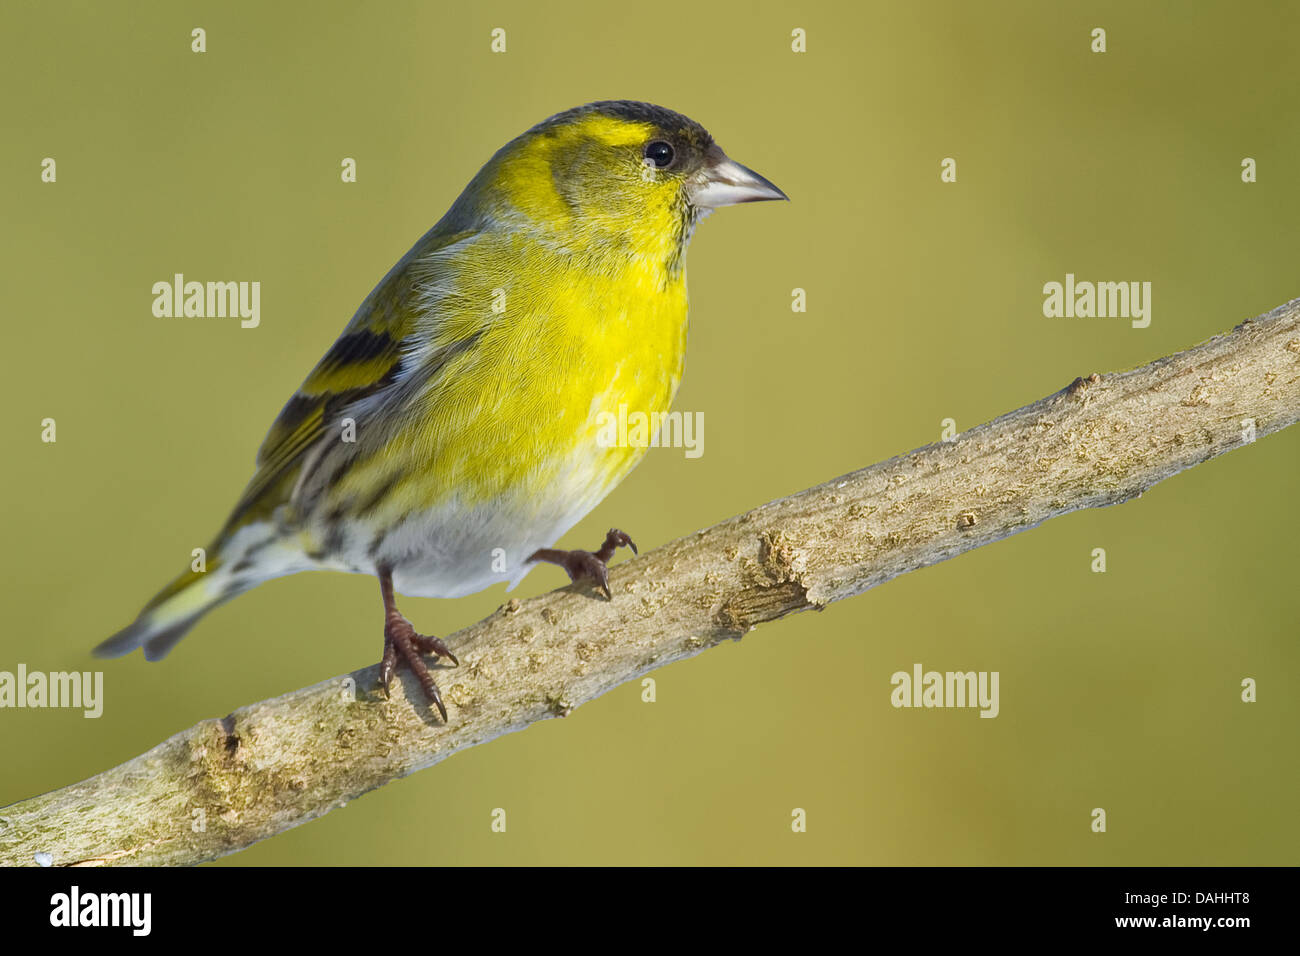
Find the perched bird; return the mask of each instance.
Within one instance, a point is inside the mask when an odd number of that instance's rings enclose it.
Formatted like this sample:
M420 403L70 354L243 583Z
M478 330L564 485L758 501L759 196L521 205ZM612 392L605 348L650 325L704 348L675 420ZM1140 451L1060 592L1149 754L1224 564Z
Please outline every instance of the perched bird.
M386 691L399 662L410 667L445 721L448 715L422 654L457 659L440 639L419 634L397 609L394 594L457 598L503 581L514 587L537 562L551 562L607 591L606 562L631 538L614 528L597 552L555 550L552 545L611 491L645 454L645 446L613 447L598 438L602 412L617 415L621 406L653 416L669 410L682 373L687 311L684 257L696 222L718 206L788 197L765 178L728 158L703 127L683 115L643 102L597 102L554 115L505 145L481 168L449 210L382 279L273 423L258 452L255 473L208 552L205 571L183 573L154 598L133 623L95 649L100 656L118 656L141 646L148 660L163 658L205 612L269 579L313 569L377 575L385 612L381 683Z

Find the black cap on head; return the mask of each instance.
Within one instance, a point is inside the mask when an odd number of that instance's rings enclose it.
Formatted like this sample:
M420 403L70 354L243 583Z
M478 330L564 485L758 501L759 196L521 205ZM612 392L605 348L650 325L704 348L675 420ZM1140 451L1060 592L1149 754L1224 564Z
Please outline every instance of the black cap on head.
M596 114L637 122L651 123L667 133L682 136L703 153L714 143L711 135L700 124L680 113L649 103L625 100L594 102L559 113L538 124L533 130L539 130L569 122L583 115Z

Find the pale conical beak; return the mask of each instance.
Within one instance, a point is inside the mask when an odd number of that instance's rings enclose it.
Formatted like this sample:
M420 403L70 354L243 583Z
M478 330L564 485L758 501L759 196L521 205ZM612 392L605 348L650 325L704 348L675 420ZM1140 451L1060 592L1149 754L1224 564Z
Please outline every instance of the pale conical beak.
M712 158L687 187L687 194L691 205L707 209L713 209L741 203L789 198L784 192L764 177L750 169L734 161L718 150L716 157Z

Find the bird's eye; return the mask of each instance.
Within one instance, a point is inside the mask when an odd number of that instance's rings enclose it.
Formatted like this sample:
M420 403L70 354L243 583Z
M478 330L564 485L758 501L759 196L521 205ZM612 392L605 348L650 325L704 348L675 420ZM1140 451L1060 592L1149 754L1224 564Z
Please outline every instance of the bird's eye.
M669 143L662 141L653 141L645 146L643 157L657 168L666 168L672 163L675 155L673 148Z

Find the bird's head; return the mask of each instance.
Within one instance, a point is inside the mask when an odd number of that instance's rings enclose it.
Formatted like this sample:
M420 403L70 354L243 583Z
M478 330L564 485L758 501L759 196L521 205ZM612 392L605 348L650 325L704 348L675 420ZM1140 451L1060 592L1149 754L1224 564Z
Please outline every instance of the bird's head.
M670 271L679 271L684 250L696 222L711 210L727 205L788 197L766 178L730 159L702 126L681 114L650 104L627 101L606 101L575 108L549 118L503 147L466 191L479 212L509 228L532 228L579 249L597 246L611 253L663 257Z

